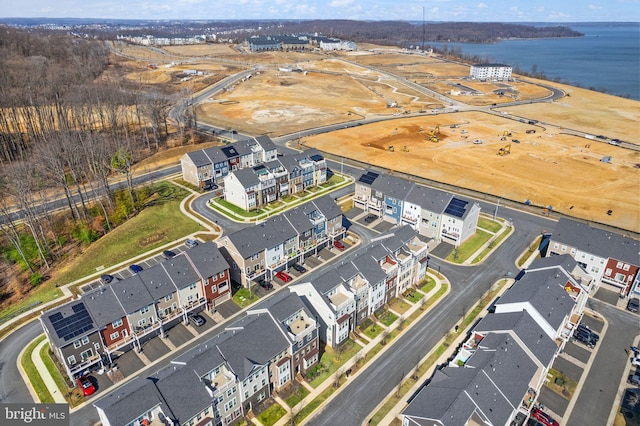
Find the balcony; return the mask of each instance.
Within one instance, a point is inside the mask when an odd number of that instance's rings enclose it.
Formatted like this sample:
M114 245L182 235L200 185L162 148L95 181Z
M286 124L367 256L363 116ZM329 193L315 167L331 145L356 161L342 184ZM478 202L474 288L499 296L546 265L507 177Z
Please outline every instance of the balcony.
M126 337L121 339L114 343L106 347L106 351L110 353L111 353L129 344L134 340L132 335L127 335Z
M349 305L353 303L353 299L351 296L344 293L338 292L329 297L330 300L336 311L340 311L346 309Z
M69 370L70 370L72 374L74 374L85 369L99 361L100 361L101 357L97 354L83 360L82 362L69 366Z

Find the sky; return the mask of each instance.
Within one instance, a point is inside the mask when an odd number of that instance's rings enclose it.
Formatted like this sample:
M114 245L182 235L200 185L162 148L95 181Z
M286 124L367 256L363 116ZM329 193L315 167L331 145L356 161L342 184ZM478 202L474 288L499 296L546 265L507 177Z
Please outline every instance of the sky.
M423 13L426 21L519 22L591 22L595 21L640 22L640 0L333 0L0 0L0 17L95 18L134 19L195 19L218 20L243 19L334 19L422 21Z

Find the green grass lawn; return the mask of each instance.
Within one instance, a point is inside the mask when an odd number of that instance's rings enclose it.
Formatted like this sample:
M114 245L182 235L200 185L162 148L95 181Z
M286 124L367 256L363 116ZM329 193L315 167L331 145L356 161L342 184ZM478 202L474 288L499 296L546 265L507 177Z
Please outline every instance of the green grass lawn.
M525 261L531 256L534 251L538 250L542 238L541 234L534 239L534 240L529 246L527 250L523 253L517 261L516 263L518 267L522 267Z
M416 291L415 291L408 294L407 293L406 299L413 304L418 303L424 296L424 294L420 292Z
M403 314L410 309L412 305L405 300L405 298L401 297L395 297L389 304L390 309L400 314ZM416 293L418 292L414 292L412 293Z
M372 340L384 329L378 324L374 323L367 327L363 330L363 333Z
M226 211L220 208L220 206L225 208L233 212L236 216L250 218L254 217L259 216L265 213L264 211L259 209L255 210L247 211L221 198L215 198L211 200L211 206L222 213L228 215Z
M426 276L426 277L423 282L424 283L420 289L423 293L428 294L434 287L435 289L435 280L429 276Z
M250 292L250 290L246 288L242 287L236 291L232 297L233 301L237 304L242 308L250 305L256 302L259 298L254 292Z
M480 217L478 221L478 227L490 232L495 233L499 231L501 229L502 225L499 221L494 221L491 219Z
M257 417L261 424L265 426L270 426L274 424L284 416L288 412L276 402L275 402L259 415Z
M398 316L391 312L387 311L382 311L380 312L375 314L379 321L387 327L394 323L398 318Z
M37 396L41 403L53 403L54 400L41 377L36 368L31 358L33 352L36 346L46 338L45 335L41 335L29 344L24 352L20 362Z
M294 407L308 395L309 395L310 391L306 388L303 386L299 386L296 390L292 395L288 397L285 401L289 407Z
M487 256L497 247L501 244L503 240L509 236L511 231L511 227L509 226L500 234L483 250L473 259L471 263L474 264L479 262L483 260Z
M319 374L314 377L310 382L310 385L315 388L327 379L339 369L342 365L356 354L363 347L351 340L347 340L343 345L341 349L337 352L328 347L321 357L317 367Z
M490 239L493 235L480 229L477 229L475 234L464 242L462 245L455 249L447 256L446 260L459 264L463 263L481 247L485 243Z
M302 420L308 416L316 409L326 401L336 390L336 388L332 386L329 386L314 399L310 402L304 406L298 415L298 420Z

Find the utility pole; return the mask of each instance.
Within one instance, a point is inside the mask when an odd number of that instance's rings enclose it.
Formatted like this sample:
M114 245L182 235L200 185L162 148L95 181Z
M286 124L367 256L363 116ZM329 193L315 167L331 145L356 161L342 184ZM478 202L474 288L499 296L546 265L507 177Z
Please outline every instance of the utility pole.
M497 203L496 206L494 213L493 220L496 221L497 213L500 201L500 198L499 198Z

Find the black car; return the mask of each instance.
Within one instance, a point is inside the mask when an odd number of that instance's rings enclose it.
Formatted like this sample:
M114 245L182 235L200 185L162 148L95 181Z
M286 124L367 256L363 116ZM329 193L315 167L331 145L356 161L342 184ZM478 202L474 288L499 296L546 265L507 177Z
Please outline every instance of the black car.
M114 278L112 275L111 275L106 274L102 275L100 279L103 284L108 284L112 282Z
M590 348L593 348L597 342L597 340L592 337L590 333L585 332L578 330L574 333L574 338L579 341L581 342Z
M600 336L589 328L589 327L581 323L577 326L576 330L579 331L590 334L592 338L596 340L597 341L599 340Z
M193 315L189 315L189 318L190 322L196 326L201 326L205 323L205 319L200 315L196 314L191 314Z
M305 273L307 270L303 266L298 264L295 264L291 267L295 270L300 273Z
M258 282L259 285L263 288L267 290L269 290L273 288L273 287L272 283L263 279L260 279Z
M376 218L376 216L371 214L364 219L365 224L366 223L370 223L373 222Z
M164 252L163 250L162 256L166 259L170 259L176 256L176 253L170 250L165 250Z
M639 299L634 297L635 298L630 298L627 305L627 310L629 310L631 312L637 313L639 309L640 304L640 300Z

